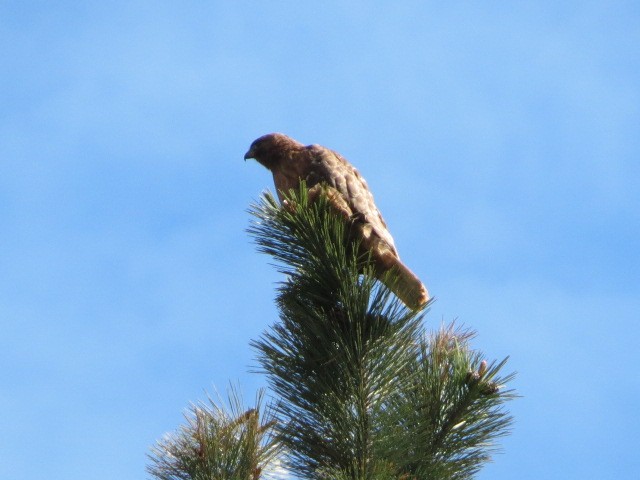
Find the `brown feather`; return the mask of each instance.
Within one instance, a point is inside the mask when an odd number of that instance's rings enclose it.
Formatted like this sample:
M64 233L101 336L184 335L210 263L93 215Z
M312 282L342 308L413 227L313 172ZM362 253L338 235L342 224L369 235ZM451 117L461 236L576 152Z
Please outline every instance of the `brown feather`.
M326 189L326 193L334 209L342 215L355 226L364 248L371 252L376 269L376 276L382 280L387 281L387 285L409 308L416 309L427 303L430 296L419 278L401 262L392 237L381 214L375 204L373 196L365 180L351 164L338 153L319 145L306 146L280 133L264 135L253 142L244 159L254 158L272 172L275 186L280 200L292 189L297 189L301 180L305 180L310 191L317 195L318 187ZM392 269L398 273L396 283L391 285L385 274Z

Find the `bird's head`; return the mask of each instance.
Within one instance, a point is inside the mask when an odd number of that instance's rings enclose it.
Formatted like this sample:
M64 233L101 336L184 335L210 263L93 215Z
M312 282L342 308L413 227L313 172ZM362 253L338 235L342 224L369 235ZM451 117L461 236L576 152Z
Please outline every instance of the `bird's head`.
M267 168L271 169L281 160L291 152L300 148L305 148L302 144L281 133L272 133L260 137L253 142L244 157L245 160L250 159L254 159Z

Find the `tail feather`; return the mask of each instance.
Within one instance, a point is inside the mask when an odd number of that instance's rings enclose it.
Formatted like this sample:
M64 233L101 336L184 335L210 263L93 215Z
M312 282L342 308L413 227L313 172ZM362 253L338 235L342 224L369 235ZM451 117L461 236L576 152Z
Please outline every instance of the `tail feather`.
M375 275L409 308L413 310L423 307L430 299L427 289L417 276L403 263L397 255L394 248L375 235L371 235L371 229L367 228L367 224L360 224L360 236L364 249L371 253L375 268Z
M309 201L313 201L321 193L326 193L331 208L348 222L350 222L354 236L360 240L363 253L370 252L375 265L375 276L384 283L407 307L413 310L423 307L430 299L428 291L416 275L400 260L394 247L381 238L374 230L371 224L354 217L352 210L341 194L332 187L319 184L309 190ZM397 275L387 275L389 271L397 273Z
M428 291L424 285L414 273L396 257L393 264L390 269L386 270L378 277L407 307L414 310L423 307L430 299ZM387 270L396 274L394 275L388 275Z

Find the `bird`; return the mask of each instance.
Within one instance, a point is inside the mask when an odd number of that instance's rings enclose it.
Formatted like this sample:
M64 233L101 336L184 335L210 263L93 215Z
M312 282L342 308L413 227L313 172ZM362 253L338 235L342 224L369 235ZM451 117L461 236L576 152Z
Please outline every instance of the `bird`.
M393 238L376 204L367 183L353 165L337 152L317 144L305 145L281 133L271 133L262 136L253 141L243 159L253 159L271 171L278 197L282 204L290 190L297 190L303 180L309 190L310 201L320 193L324 192L331 206L349 221L359 237L362 247L371 253L376 277L383 281L408 308L415 310L427 304L430 298L427 289L417 276L400 260ZM397 274L395 280L391 282L385 272L393 269Z

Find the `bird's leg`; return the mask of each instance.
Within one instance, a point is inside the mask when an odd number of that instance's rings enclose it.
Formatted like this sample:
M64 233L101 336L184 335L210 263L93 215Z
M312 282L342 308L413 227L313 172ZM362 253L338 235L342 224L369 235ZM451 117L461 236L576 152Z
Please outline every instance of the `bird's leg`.
M316 184L308 190L307 197L309 205L310 204L314 203L315 201L318 197L323 191L323 185L321 184Z
M329 205L335 212L347 220L351 219L353 212L344 198L336 189L330 186L322 184L317 184L308 190L308 196L309 204L313 203L321 194L325 195Z
M355 223L365 223L366 219L366 215L361 212L355 212L351 215L350 219Z
M361 216L360 214L354 214L343 196L334 188L325 184L316 184L307 191L307 204L312 205L321 195L325 196L329 207L337 214L350 224L354 224ZM280 193L281 207L291 213L295 213L297 204Z

